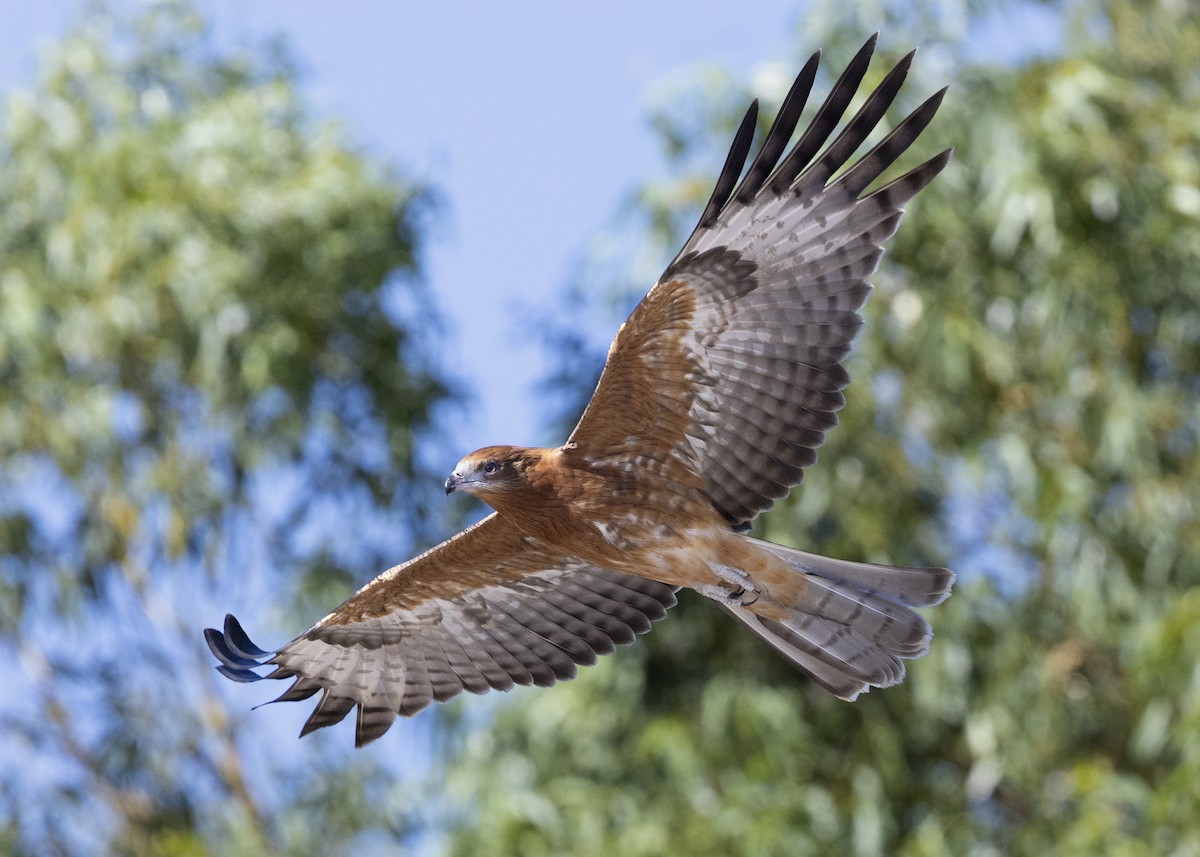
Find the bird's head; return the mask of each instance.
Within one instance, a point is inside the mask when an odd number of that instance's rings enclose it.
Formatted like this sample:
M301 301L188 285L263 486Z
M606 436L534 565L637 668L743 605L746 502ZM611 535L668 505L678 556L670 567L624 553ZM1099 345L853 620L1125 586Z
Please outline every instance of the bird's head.
M486 495L507 490L522 485L521 472L523 468L525 450L521 447L501 446L489 446L471 453L459 461L445 483L446 494L461 491L486 499Z

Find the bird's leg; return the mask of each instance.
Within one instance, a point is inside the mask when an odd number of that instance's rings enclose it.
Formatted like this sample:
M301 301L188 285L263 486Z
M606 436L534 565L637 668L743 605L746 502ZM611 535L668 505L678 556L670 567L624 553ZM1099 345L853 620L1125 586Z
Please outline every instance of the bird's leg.
M696 588L698 592L714 600L729 606L748 606L756 602L760 596L759 590L754 586L747 572L733 567L721 565L713 565L712 570L725 584L704 584Z

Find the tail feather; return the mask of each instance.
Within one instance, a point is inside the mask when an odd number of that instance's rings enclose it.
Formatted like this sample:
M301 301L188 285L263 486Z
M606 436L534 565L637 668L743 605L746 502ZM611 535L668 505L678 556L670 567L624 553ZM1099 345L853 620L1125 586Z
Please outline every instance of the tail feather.
M933 567L898 567L849 561L819 555L749 537L744 537L777 556L794 569L803 573L848 584L859 589L880 594L896 602L914 607L935 606L948 598L956 576L950 569Z
M903 660L920 657L927 653L932 634L929 623L911 608L941 603L949 594L955 575L945 568L903 568L845 561L812 554L754 539L749 539L805 576L794 603L766 602L754 607L723 605L728 612L830 692L843 699L852 700L872 687L885 687L900 683L906 674Z
M904 677L904 668L898 656L886 652L853 628L821 616L797 613L780 620L760 616L763 626L776 636L787 640L794 646L803 650L811 650L816 658L854 678L878 686L887 686L899 682Z
M829 664L819 648L790 633L780 634L775 628L767 626L778 624L763 619L743 607L721 604L722 609L741 622L753 633L772 647L794 666L806 674L825 689L839 698L848 701L854 701L860 693L869 691L871 683L867 680L850 675L841 667Z
M807 574L805 581L807 585L801 603L794 605L796 611L805 615L822 617L845 627L851 628L861 637L890 653L905 657L918 657L927 653L932 633L929 623L921 616L906 606L873 591L857 589L852 585Z

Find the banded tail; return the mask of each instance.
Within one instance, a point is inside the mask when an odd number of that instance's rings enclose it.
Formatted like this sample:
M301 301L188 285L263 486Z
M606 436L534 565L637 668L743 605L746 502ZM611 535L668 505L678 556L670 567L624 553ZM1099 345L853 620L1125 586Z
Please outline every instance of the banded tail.
M937 605L948 597L956 575L947 568L910 568L851 562L818 555L744 536L806 578L799 601L783 606L786 614L781 620L758 615L751 606L720 605L802 671L839 698L849 701L873 687L886 687L899 683L905 677L905 661L926 655L932 635L929 623L912 608Z

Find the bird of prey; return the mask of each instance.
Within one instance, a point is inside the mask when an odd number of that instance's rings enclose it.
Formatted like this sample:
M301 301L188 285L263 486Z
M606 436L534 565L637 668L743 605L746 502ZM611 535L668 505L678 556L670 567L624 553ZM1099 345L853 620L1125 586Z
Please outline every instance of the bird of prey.
M946 90L932 95L848 168L847 163L879 123L905 79L915 51L893 68L833 137L864 76L876 42L873 36L854 57L795 144L787 148L816 77L819 52L803 67L744 175L756 126L757 102L750 105L694 233L617 333L593 397L567 442L558 448L486 447L463 457L445 483L446 492L468 492L493 507L490 516L418 557L382 573L309 629L274 652L255 647L234 617L204 633L224 675L238 681L293 679L277 702L322 696L300 734L338 722L357 706L357 745L382 736L394 721L461 692L553 684L646 631L675 604L677 588L688 587L712 599L820 685L842 699L902 681L905 661L927 653L931 627L913 608L937 604L948 595L955 575L944 568L901 568L832 559L747 536L748 523L798 484L837 418L849 377L842 363L862 322L859 314L886 241L897 229L905 205L948 164L949 149L876 189L867 191L930 123Z

